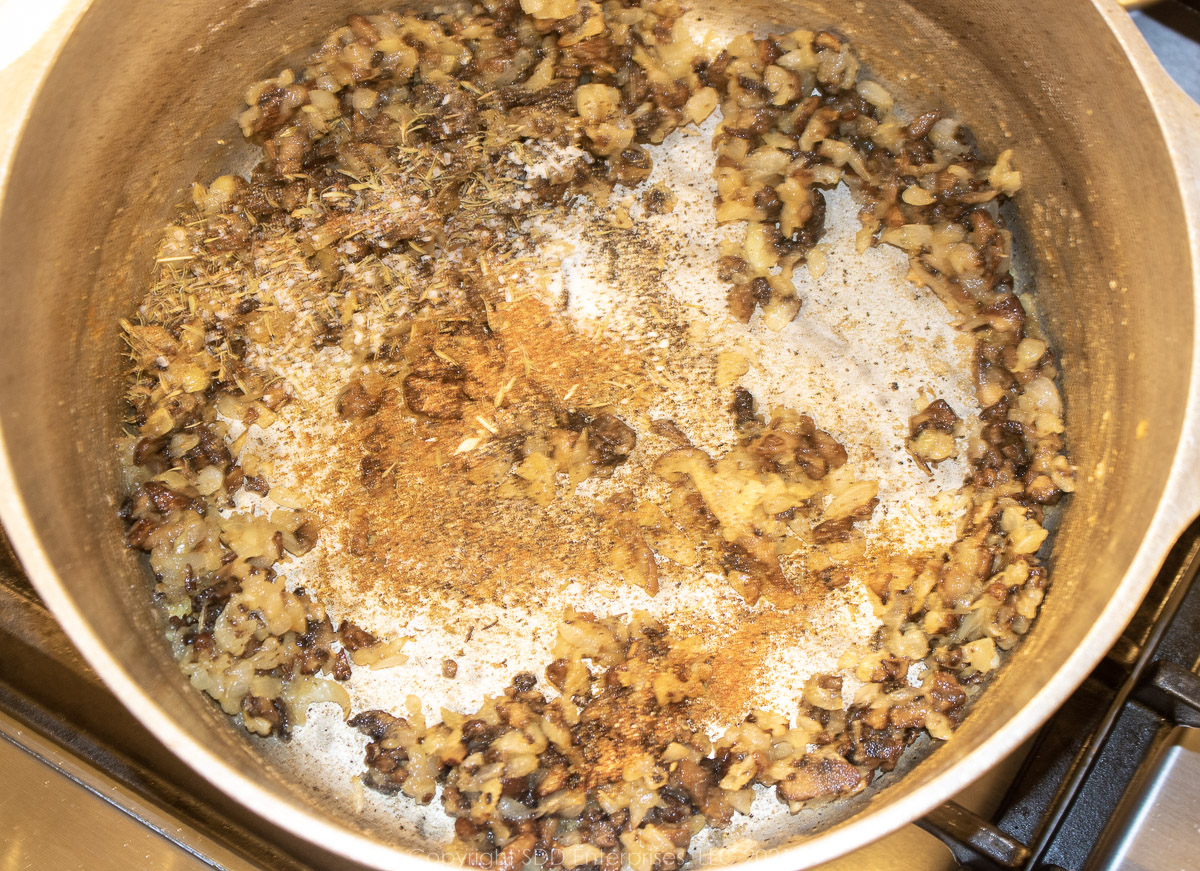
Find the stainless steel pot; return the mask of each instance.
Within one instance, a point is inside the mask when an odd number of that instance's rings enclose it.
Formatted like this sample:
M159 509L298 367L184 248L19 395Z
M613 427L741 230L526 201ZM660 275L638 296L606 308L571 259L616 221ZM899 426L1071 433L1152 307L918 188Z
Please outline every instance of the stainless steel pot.
M782 833L754 863L763 870L806 867L853 849L913 819L965 786L1029 735L1085 676L1122 630L1172 540L1200 508L1200 345L1200 112L1166 77L1125 15L1109 0L917 0L875 4L847 1L709 3L705 19L719 27L833 25L854 39L868 65L910 105L949 106L972 127L986 151L1016 145L1027 182L1018 200L1024 227L1020 269L1039 288L1050 331L1062 352L1069 443L1081 484L1064 515L1053 560L1053 584L1041 618L953 739L829 827ZM384 5L378 0L330 0L317 4L264 0L84 0L58 24L61 35L27 57L27 74L41 86L3 95L11 120L24 122L20 138L10 144L0 217L0 270L5 307L0 326L0 517L27 572L74 641L111 688L158 737L216 785L281 826L358 861L383 868L414 865L427 843L386 843L359 828L349 811L324 806L266 765L253 744L186 683L165 648L141 568L121 544L111 447L118 426L121 367L117 318L131 310L149 272L153 242L192 180L244 167L249 156L232 122L242 88L309 44L347 13Z

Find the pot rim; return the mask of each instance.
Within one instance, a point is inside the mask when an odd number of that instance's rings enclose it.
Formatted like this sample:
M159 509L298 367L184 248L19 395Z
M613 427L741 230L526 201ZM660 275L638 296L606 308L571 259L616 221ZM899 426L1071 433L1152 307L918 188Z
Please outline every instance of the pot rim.
M1180 531L1200 512L1200 382L1200 323L1193 326L1194 348L1186 418L1164 493L1146 534L1116 592L1074 652L1022 708L1008 717L1004 726L955 763L906 796L813 835L798 844L772 850L768 855L746 861L762 871L787 871L826 862L877 839L920 817L971 783L1017 747L1043 723L1079 685L1121 633ZM83 656L118 698L164 745L210 782L261 817L322 848L377 868L441 868L436 849L423 854L381 843L272 792L197 742L187 730L169 716L111 653L60 582L17 489L5 434L0 426L0 519L13 549L37 591ZM1183 96L1162 69L1129 17L1111 0L1091 0L1131 61L1166 137L1184 202L1192 257L1193 292L1200 321L1200 184L1189 190L1186 180L1200 178L1200 107ZM4 195L23 133L24 120L45 79L92 0L82 0L56 23L53 49L37 59L36 76L18 124L19 132L9 140L0 177L0 197Z

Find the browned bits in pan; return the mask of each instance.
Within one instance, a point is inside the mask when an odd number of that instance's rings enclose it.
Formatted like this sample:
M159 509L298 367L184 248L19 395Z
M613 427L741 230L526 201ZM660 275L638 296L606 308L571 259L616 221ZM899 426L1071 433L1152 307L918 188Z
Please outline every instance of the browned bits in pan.
M954 119L936 111L900 120L887 89L863 75L849 43L829 31L736 37L714 56L682 41L675 3L603 6L588 0L527 0L416 18L396 12L350 16L303 65L252 87L240 125L264 156L248 180L226 175L193 189L194 210L163 239L155 290L125 330L130 353L127 544L147 554L181 668L229 714L258 735L287 736L314 702L336 701L349 715L351 667L401 663L401 645L342 620L336 629L321 600L284 578L290 560L313 550L323 529L246 438L307 402L327 403L354 442L345 480L358 499L343 545L358 560L373 559L387 523L372 523L370 508L400 489L398 440L423 434L430 445L421 480L451 481L460 507L473 487L546 510L589 483L618 482L639 460L652 467L659 499L622 489L598 507L593 568L611 570L653 596L671 564L721 571L746 604L766 613L794 608L811 582L840 595L872 559L865 585L884 616L849 690L840 675L814 675L793 717L756 709L714 741L700 718L713 668L699 642L636 612L621 619L567 613L545 674L517 673L503 696L430 725L412 703L405 716L371 710L348 721L367 736L367 784L429 803L440 785L462 857L514 871L535 856L568 867L670 871L683 865L700 825L728 825L766 785L791 809L857 794L922 733L945 739L964 714L970 692L1029 627L1045 593L1045 512L1074 488L1064 449L1056 363L1010 273L1013 242L998 207L1022 185L1010 151L986 162ZM845 183L861 207L860 249L885 243L908 253L912 279L931 289L974 340L978 419L936 398L908 420L908 451L924 468L961 456L971 475L961 539L943 553L867 557L863 527L876 519L880 489L850 462L853 434L823 430L821 410L763 406L743 387L729 397L730 440L706 453L680 424L623 404L625 383L545 389L536 366L572 362L540 310L523 328L532 356L505 337L505 297L479 277L485 266L515 252L522 220L646 183L654 169L651 146L716 112L715 221L737 226L717 265L732 319L781 329L802 312L792 273L823 258L827 191ZM315 399L264 366L255 355L282 334L348 365L344 389ZM239 262L278 280L286 261L317 303L299 313L275 302L268 285L215 289L213 276ZM670 214L675 196L661 184L639 193L646 214ZM387 336L364 344L364 321L386 308ZM783 572L784 559L802 549L809 568L799 584ZM572 156L536 177L530 167L551 150ZM459 662L442 659L442 677L457 679Z

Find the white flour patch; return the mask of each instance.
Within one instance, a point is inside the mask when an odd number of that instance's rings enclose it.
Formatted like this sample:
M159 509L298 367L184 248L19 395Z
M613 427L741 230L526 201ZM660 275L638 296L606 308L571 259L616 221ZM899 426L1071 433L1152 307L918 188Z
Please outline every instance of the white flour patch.
M794 322L774 333L756 316L745 326L730 317L717 267L722 237L737 238L740 227L717 227L713 220L711 120L699 134L676 133L654 152L654 173L640 191L613 196L661 256L651 296L619 268L633 253L615 251L594 233L595 216L582 207L566 220L531 228L546 239L539 252L550 270L545 290L586 333L597 331L621 338L651 360L665 384L681 387L665 393L649 417L670 417L696 445L716 456L733 446L735 434L728 409L732 386L718 388L712 379L717 353L736 349L750 365L738 382L755 396L764 414L779 404L810 415L845 446L854 478L879 482L879 505L866 528L869 544L900 552L937 549L953 543L965 504L958 493L966 465L950 459L928 474L916 466L906 451L909 417L932 398L945 398L962 418L978 414L970 374L970 350L936 297L906 280L907 256L887 247L856 252L857 208L845 188L827 194L826 272L815 280L803 266L795 274L802 310ZM502 691L520 671L541 676L552 655L558 621L567 607L605 616L647 610L683 636L695 631L720 639L737 631L744 603L722 575L698 570L666 570L655 598L634 586L570 573L553 579L543 599L516 607L483 603L449 613L432 593L428 605L402 608L379 595L366 600L356 584L357 562L344 551L339 535L322 533L315 550L283 567L290 584L333 591L322 597L335 619L348 618L387 640L405 638L406 663L385 669L356 668L347 686L354 711L377 709L403 714L412 695L431 723L446 709L467 713ZM315 476L300 473L293 462L334 439L342 424L334 410L335 397L357 371L343 350L298 347L257 362L286 377L301 401L281 407L279 422L269 429L251 428L246 449L270 464L273 485L300 495L305 506L320 516L338 486L358 486L351 469ZM774 639L745 688L754 705L791 715L799 705L805 682L816 673L836 673L845 654L866 644L880 624L862 579L854 576L847 586L787 615L797 632ZM335 706L319 705L289 743L271 749L277 764L298 777L319 761L323 793L344 806L362 803L364 821L446 841L452 830L437 801L426 807L360 790L364 738L341 724ZM602 499L654 459L634 455L610 481L586 481L578 495ZM660 184L676 197L668 214L647 214L638 194ZM755 804L755 830L787 810L765 793ZM558 161L577 156L548 154L532 165L531 176L555 172ZM276 287L275 302L283 312L293 309L286 286ZM367 321L351 324L366 343L377 326ZM455 660L455 677L442 676L446 659ZM843 671L848 699L857 684ZM396 801L404 803L403 822L393 808ZM712 723L714 735L731 723Z
M711 344L712 354L733 349L747 356L751 370L738 382L753 393L764 411L780 404L810 415L845 446L858 477L880 482L880 505L869 525L869 534L906 548L947 546L954 541L964 505L957 495L967 468L961 460L949 459L927 474L908 456L908 418L934 398L944 398L961 418L974 417L979 411L971 376L971 341L954 327L944 306L930 290L907 281L908 256L888 246L856 251L857 207L844 185L827 194L827 271L817 280L802 266L794 279L803 306L797 318L780 332L769 330L758 313L747 326L727 314L726 285L716 275L721 239L740 229L718 227L711 216L716 186L711 177L710 120L698 135L673 134L662 147L651 148L656 163L647 185L664 184L678 199L671 214L642 216L648 236L670 240L676 251L658 288L661 308L673 303L684 314L697 340ZM638 302L620 276L606 274L604 258L577 222L541 228L574 249L563 261L558 287L567 294L567 312L582 321L595 323L639 346L665 340L645 333ZM727 448L731 433L727 417L699 411L688 434L711 453ZM672 373L692 386L691 372Z

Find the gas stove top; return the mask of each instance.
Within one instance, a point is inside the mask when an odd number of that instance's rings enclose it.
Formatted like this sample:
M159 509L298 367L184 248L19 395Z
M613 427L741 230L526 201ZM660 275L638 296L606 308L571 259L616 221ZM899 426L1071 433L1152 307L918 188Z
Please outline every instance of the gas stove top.
M1199 521L1181 537L1129 628L1095 671L1032 741L963 793L914 824L825 867L824 871L935 871L1015 869L1085 871L1181 871L1200 867L1200 586L1194 582L1200 563ZM360 867L299 840L230 801L184 765L132 718L91 672L36 597L7 546L0 539L0 867L37 871L129 869L226 869L230 871L353 869ZM1175 81L1200 102L1200 15L1177 0L1170 0L1132 15Z

